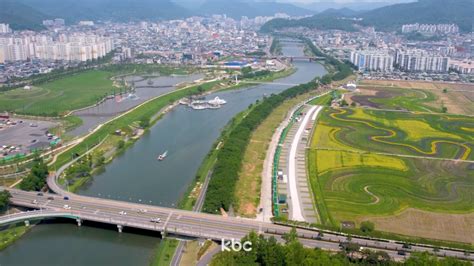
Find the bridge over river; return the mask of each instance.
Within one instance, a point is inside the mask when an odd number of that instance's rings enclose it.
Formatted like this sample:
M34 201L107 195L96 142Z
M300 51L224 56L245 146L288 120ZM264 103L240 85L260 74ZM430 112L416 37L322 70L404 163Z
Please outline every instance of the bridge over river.
M164 236L180 236L204 239L211 239L219 242L223 240L240 239L252 231L268 236L274 236L278 241L283 241L282 236L290 231L291 227L283 225L235 217L227 217L190 211L141 204L70 194L66 197L57 194L29 192L13 189L8 189L12 196L10 200L13 205L34 209L36 211L28 211L0 217L0 225L12 223L24 222L28 225L31 220L51 218L65 218L74 219L80 227L86 221L115 225L120 233L127 228L134 228L159 232ZM298 228L298 235L300 240L305 246L337 251L339 247L339 243L347 241L347 237L337 232L325 231L322 237L318 230L311 230L307 228ZM397 243L392 241L377 239L370 239L352 236L352 242L377 250L384 250L392 257L398 259L403 258L396 252L402 249L403 243ZM474 255L466 254L461 250L442 248L436 255L443 256L451 256L465 259L474 260ZM433 248L426 246L414 246L406 252L417 251L425 251L432 252Z

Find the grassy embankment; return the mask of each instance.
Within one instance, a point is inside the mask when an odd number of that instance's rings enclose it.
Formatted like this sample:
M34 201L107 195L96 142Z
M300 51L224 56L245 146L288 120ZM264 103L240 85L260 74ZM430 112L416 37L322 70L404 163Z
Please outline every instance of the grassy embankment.
M268 150L269 144L276 129L285 118L290 109L297 104L321 92L313 91L288 100L279 106L260 124L252 134L244 155L242 169L240 172L235 191L235 203L234 208L237 215L245 217L255 217L260 200L261 180L264 161ZM320 97L326 99L327 95ZM319 99L318 97L315 101Z
M375 223L377 228L385 231L441 240L464 242L469 241L466 232L472 232L468 221L473 218L472 198L470 192L474 186L473 180L474 174L467 163L395 156L390 154L397 154L433 158L473 159L474 139L466 128L474 128L474 119L467 117L427 114L414 115L406 113L356 109L345 109L341 110L325 109L318 121L309 154L311 182L323 225L338 227L340 221L352 221L358 224L362 221L369 220Z
M166 266L170 265L172 259L175 251L179 242L179 240L166 238L162 240L159 244L154 256L152 258L150 265L153 266Z
M20 238L26 233L27 233L30 227L23 225L17 224L19 225L12 225L8 226L8 228L1 231L0 232L0 251L4 249L14 242Z

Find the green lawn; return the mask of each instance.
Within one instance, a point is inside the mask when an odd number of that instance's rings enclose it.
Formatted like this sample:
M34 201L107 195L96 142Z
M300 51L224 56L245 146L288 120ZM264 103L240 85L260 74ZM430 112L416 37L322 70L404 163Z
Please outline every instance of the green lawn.
M91 71L82 72L78 74L46 83L37 87L32 87L30 91L20 88L2 93L0 93L0 101L1 111L12 111L25 114L54 116L66 113L68 111L91 105L95 103L105 95L119 90L118 88L114 88L111 79L112 73L98 70L89 70Z

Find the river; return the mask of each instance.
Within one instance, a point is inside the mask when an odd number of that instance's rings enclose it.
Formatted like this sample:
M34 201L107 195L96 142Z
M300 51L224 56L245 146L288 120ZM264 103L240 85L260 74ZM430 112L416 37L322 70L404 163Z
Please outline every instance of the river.
M221 109L211 110L192 110L184 106L178 106L167 114L127 151L105 167L105 171L95 176L88 184L78 191L78 194L107 198L131 201L170 207L174 206L192 182L198 168L215 141L219 136L223 127L238 113L265 95L281 92L291 86L275 85L260 85L238 90L213 93L208 98L218 96L228 102ZM0 253L0 265L148 265L160 240L155 236L131 233L125 228L121 235L111 228L107 230L100 228L88 226L86 221L85 226L79 227L72 223L47 223L36 226L24 237ZM315 77L324 75L326 72L323 66L317 63L294 61L297 71L290 76L274 81L278 83L293 84L306 83ZM284 56L303 56L303 45L282 41ZM168 149L168 157L162 162L157 161L156 156Z

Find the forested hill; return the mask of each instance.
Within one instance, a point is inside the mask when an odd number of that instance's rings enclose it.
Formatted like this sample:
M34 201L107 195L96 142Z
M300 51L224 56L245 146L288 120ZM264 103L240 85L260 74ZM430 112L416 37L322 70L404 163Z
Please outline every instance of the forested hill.
M195 12L200 15L225 14L230 17L240 19L243 15L252 18L259 16L272 16L276 13L285 13L292 16L312 15L316 12L287 3L269 2L258 2L250 0L206 0Z
M383 31L399 30L402 24L419 23L437 24L440 23L456 23L464 33L472 31L473 21L474 0L420 0L417 2L391 5L353 15L363 19L355 23L354 21L341 19L341 17L348 17L347 10L343 12L324 12L311 17L298 20L287 20L277 19L270 21L262 26L262 31L271 31L287 27L295 27L302 26L310 28L352 30L352 24L356 23L368 26L375 26L376 30ZM331 21L334 23L327 23Z
M23 29L36 30L43 29L42 25L42 21L48 18L48 16L29 6L23 4L15 0L0 0L0 23L5 23L10 24L10 27L14 29Z
M81 20L106 20L128 22L126 21L184 18L192 15L190 11L168 0L79 0L0 0L0 23L9 23L15 29L36 29L41 27L42 20L48 18L64 18L67 23L75 23ZM8 7L8 12L4 12L4 6Z

